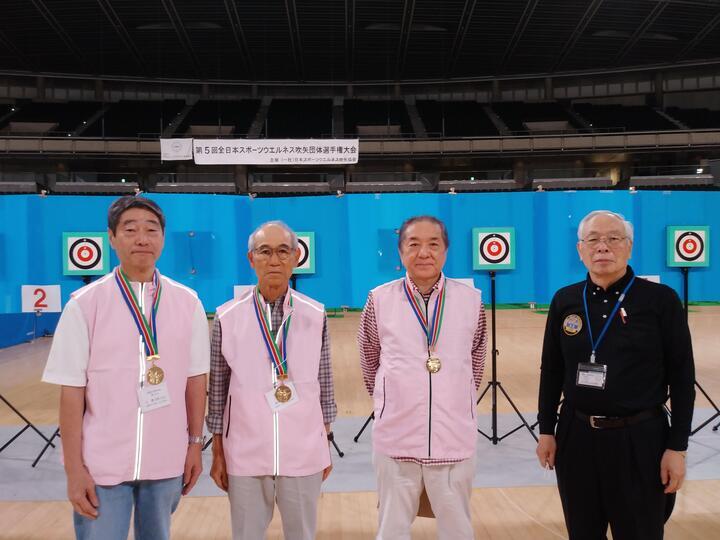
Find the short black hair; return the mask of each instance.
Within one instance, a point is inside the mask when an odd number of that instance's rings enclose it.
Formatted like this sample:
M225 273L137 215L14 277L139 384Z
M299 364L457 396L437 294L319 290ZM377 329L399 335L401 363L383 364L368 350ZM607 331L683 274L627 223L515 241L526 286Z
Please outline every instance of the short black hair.
M121 215L126 211L132 208L139 208L149 211L157 216L162 230L164 232L166 223L164 214L161 208L153 201L144 197L138 196L128 195L119 198L113 202L108 211L108 228L115 234Z
M420 215L418 216L414 216L407 219L403 222L399 230L398 244L398 248L402 250L402 244L408 227L413 224L418 222L425 221L432 223L439 226L444 244L446 249L448 249L450 245L447 229L444 223L436 217L428 215Z

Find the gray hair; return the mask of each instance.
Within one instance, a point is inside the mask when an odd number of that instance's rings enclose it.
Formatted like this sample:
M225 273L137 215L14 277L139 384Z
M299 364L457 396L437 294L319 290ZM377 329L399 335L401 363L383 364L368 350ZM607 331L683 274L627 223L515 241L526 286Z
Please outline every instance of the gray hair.
M613 217L619 220L623 225L626 237L632 242L634 235L634 229L632 224L628 221L625 218L622 214L617 213L607 210L595 210L586 215L579 223L577 232L578 240L583 240L583 232L585 227L589 221L598 216L603 215Z
M248 239L248 252L255 250L255 240L258 233L267 226L276 226L282 228L290 237L291 243L290 247L293 249L298 249L298 238L296 234L288 225L281 221L277 220L271 220L263 223L256 228L250 235Z
M450 243L447 229L444 223L436 217L428 215L420 215L418 216L414 216L407 219L402 223L398 233L398 248L402 250L402 245L405 238L406 231L409 226L422 221L428 222L436 225L440 228L440 232L446 249L449 249Z

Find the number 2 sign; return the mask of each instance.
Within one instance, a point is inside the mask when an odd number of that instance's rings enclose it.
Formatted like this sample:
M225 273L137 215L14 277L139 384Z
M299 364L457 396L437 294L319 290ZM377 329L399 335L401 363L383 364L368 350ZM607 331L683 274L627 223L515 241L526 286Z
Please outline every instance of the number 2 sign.
M61 292L60 285L21 285L22 308L22 312L61 312Z

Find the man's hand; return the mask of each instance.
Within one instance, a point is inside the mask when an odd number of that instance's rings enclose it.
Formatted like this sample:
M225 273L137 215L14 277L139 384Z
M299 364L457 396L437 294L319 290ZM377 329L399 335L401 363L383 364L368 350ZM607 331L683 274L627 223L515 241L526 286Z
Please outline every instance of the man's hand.
M98 515L99 500L98 500L94 481L84 464L82 453L82 425L85 406L85 387L75 387L62 385L61 389L59 421L67 481L67 494L75 512L89 519L96 519Z
M210 475L218 487L224 491L228 492L228 477L225 458L221 451L219 454L214 452Z
M205 413L206 395L206 374L188 377L186 382L185 397L186 411L188 422L188 434L194 436L203 433L203 418ZM183 487L182 494L186 495L191 491L203 469L202 462L202 442L198 443L189 443L187 451L183 475Z
M97 518L98 514L99 501L96 494L95 483L86 468L82 466L77 471L67 472L67 494L75 512L82 516L93 520Z
M328 478L333 468L332 462L330 465L323 470L322 479L323 482Z
M553 469L555 465L555 459L557 446L554 435L540 434L536 450L536 454L539 460L541 467L546 468Z
M660 473L661 481L665 488L664 493L668 494L677 492L682 486L686 473L686 467L685 458L682 452L666 449L662 457L660 467Z
M331 423L324 423L326 435L328 439L328 447L331 443L332 434ZM322 479L323 482L328 478L333 468L332 461L331 464L323 470Z
M188 445L183 476L183 487L182 494L187 495L195 485L203 469L202 462L202 443L193 443Z

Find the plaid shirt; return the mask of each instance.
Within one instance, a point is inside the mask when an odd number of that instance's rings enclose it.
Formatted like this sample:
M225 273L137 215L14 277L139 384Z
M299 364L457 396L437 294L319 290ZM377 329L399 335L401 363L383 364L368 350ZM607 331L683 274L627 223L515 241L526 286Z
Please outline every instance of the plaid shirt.
M216 317L213 327L211 341L211 363L209 385L207 425L210 432L214 434L221 434L223 430L223 420L224 410L227 398L231 373L231 369L222 353L222 330L220 320ZM330 355L330 346L327 325L327 318L325 315L323 323L322 341L318 377L320 388L320 401L325 424L331 424L335 420L337 413L337 406L335 401L332 369ZM285 294L274 302L270 303L272 328L279 328L283 318L283 306ZM289 357L288 362L293 361Z
M373 396L376 374L380 365L380 354L381 350L378 332L372 292L370 292L365 306L362 312L358 334L358 342L360 353L361 368L365 385L370 395ZM481 308L474 336L471 355L472 359L472 370L476 388L480 385L483 375L487 345L487 332L485 310ZM397 457L393 456L393 459L425 465L444 465L456 463L463 460L457 459L429 458ZM439 286L439 280L427 294L422 294L412 280L408 277L410 284L425 300L426 308L431 295ZM408 310L408 316L412 312Z

